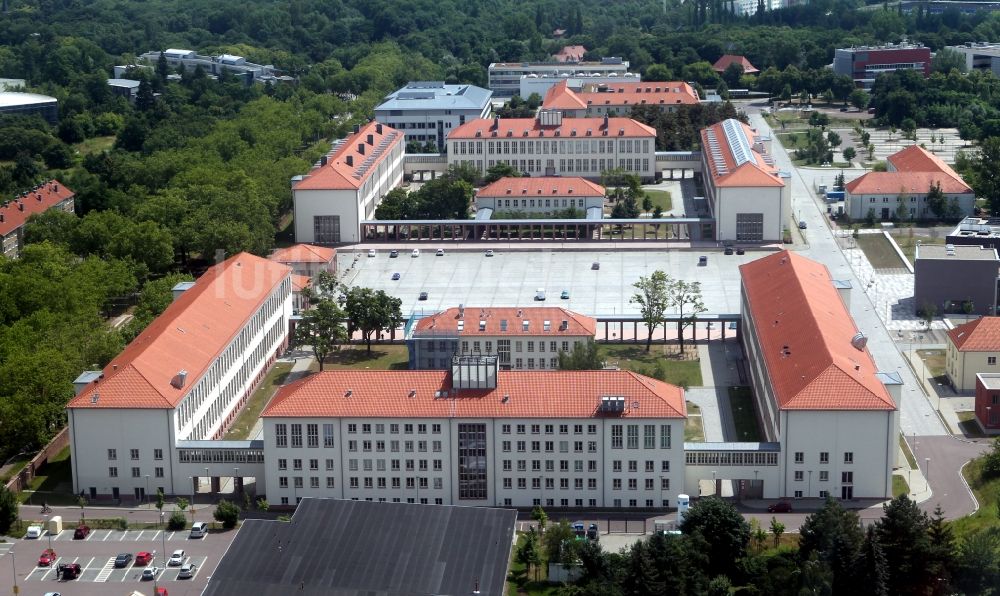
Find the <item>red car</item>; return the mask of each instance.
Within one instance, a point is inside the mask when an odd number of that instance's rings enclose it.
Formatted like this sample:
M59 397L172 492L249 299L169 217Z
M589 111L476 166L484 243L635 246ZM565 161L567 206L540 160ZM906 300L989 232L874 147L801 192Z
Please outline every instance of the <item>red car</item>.
M145 566L149 564L152 560L152 555L150 552L142 551L135 556L134 563L137 566Z
M84 525L80 525L75 529L73 537L74 540L79 540L86 539L90 532L89 526Z
M72 580L77 578L81 572L81 566L76 563L70 563L68 564L60 564L58 570L63 580Z
M38 560L38 566L46 567L51 565L57 558L56 552L51 549L45 549L41 555Z
M785 501L781 501L768 506L767 511L773 513L788 513L792 512L792 507L790 503Z

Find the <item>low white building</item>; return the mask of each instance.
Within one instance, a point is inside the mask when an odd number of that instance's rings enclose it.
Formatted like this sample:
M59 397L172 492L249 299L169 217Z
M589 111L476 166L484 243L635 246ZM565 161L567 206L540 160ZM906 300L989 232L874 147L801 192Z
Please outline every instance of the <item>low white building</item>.
M324 245L359 242L361 238L360 221L374 219L375 210L384 195L402 182L405 144L403 133L377 122L371 122L362 127L356 127L352 135L335 143L330 151L307 174L294 177L292 182L295 236L296 242Z
M522 77L541 77L545 76L556 77L564 75L568 77L584 78L593 75L609 76L613 74L621 76L628 72L629 62L616 57L602 58L601 62L577 62L569 63L557 61L541 62L491 63L488 68L488 85L494 97L511 97L518 94L520 90Z
M168 495L191 494L199 477L211 476L216 487L220 476L237 477L262 475L263 450L249 441L235 442L219 441L277 356L286 348L292 307L290 271L286 266L242 252L209 269L198 281L179 287L175 301L101 371L88 371L77 380L78 395L67 405L74 493L85 493L92 499L109 498L142 500L159 490Z
M655 179L656 162L655 147L656 130L651 127L628 118L563 118L561 113L542 110L536 118L496 119L478 119L453 130L448 137L448 164L469 164L485 175L487 169L498 163L505 163L531 176L577 176L598 180L606 170L621 169L647 181Z
M897 374L879 372L844 302L824 265L784 250L741 266L742 290L742 312L741 335L750 371L757 412L766 440L781 444L778 486L764 489L765 496L797 498L886 499L893 498L891 476L898 455L900 380Z
M404 133L406 142L433 143L442 151L445 146L445 141L449 132L468 121L489 117L491 110L491 91L473 85L463 84L446 84L440 81L410 82L406 86L391 93L373 110L376 120Z
M683 432L686 413L683 389L627 371L496 372L496 358L459 358L455 359L450 371L325 371L282 388L262 414L267 457L266 482L269 501L277 505L292 505L305 496L379 501L503 507L655 508L674 506L684 484Z
M200 55L193 50L171 48L163 51L162 53L169 67L175 70L193 71L199 67L208 75L217 77L225 71L243 80L246 84L257 83L273 83L294 81L292 77L284 76L272 65L263 65L249 62L242 56L226 54L216 55ZM157 64L161 55L160 51L151 51L140 55L139 59L151 65Z
M578 218L583 218L589 209L603 209L605 198L605 191L604 187L580 177L506 177L498 180L480 189L476 194L475 203L477 209L492 209L495 217L497 212L519 212L551 214L556 211L565 211L571 208L580 211Z
M736 119L728 119L701 130L702 148L701 153L705 198L716 222L715 239L722 241L751 242L774 242L783 240L783 232L791 222L790 175L777 169L770 153L770 139L760 135L753 129Z

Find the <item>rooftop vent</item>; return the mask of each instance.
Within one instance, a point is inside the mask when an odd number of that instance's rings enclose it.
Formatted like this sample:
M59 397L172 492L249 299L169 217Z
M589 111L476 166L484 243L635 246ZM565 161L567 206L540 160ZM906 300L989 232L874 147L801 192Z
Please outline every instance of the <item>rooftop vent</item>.
M851 345L855 348L860 351L864 351L865 347L867 343L867 338L862 332L858 332L852 337L851 341Z
M546 331L551 331L551 321L547 320L546 320L544 321L543 322L543 330Z
M530 323L531 322L527 320L523 320L525 321L522 321L522 331L526 332L529 331Z
M91 403L93 404L97 404L100 397L99 393L95 391L92 396L91 399Z
M186 370L182 369L174 376L170 383L174 388L180 389L184 387L186 382L187 372Z
M479 323L479 331L482 332L486 330L486 321L484 320L480 320Z
M409 394L408 392L408 397L412 398L416 396L416 389L410 389Z
M502 398L502 403L508 403L510 399L510 395L508 394L504 394Z
M349 389L345 392L344 396L347 397L351 397L353 393L353 390Z
M564 331L568 329L568 320L563 320L561 321L560 330Z
M622 396L602 396L600 410L605 413L612 414L620 414L624 412L625 406L625 398Z

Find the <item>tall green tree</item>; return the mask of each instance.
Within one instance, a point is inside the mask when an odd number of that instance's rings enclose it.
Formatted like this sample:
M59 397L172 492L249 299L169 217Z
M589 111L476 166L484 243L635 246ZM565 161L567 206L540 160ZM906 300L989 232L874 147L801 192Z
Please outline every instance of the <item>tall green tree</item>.
M690 535L697 533L706 538L707 572L709 576L730 575L736 570L738 561L745 556L750 537L750 528L748 523L731 504L716 497L709 497L700 500L688 510L680 527L683 534Z
M366 343L366 349L370 354L372 336L377 332L383 331L390 332L402 321L402 315L400 309L402 303L400 299L387 294L382 290L373 290L369 288L357 287L352 287L345 292L346 299L344 309L349 321L349 332L356 329L360 331Z
M344 323L347 318L346 314L331 298L319 298L311 307L302 313L300 321L296 324L295 335L296 342L301 345L308 345L312 348L320 367L323 372L325 359L341 345L347 341L348 335Z
M888 579L889 573L885 556L878 538L878 535L874 526L869 526L866 531L861 550L859 564L861 568L856 570L857 574L854 582L859 588L872 596L889 596Z
M642 277L632 285L637 291L630 299L630 303L639 305L642 319L646 325L648 332L646 344L646 351L650 351L653 334L657 327L665 324L666 312L671 303L670 289L673 281L661 270L657 270L647 277Z
M685 328L696 325L698 315L706 311L701 293L700 282L688 282L683 280L673 279L667 285L668 304L673 307L678 316L677 325L678 338L680 351L684 352L684 332Z
M19 503L16 494L9 490L5 484L0 484L0 535L7 535L10 529L17 520L19 516Z
M921 594L924 587L935 584L937 580L930 575L931 547L928 532L930 522L926 514L919 509L916 503L902 494L883 506L883 516L875 524L877 536L885 554L889 576L889 591L894 594Z
M842 507L838 501L828 497L821 509L806 518L800 529L799 551L800 559L804 561L815 553L820 560L828 564L832 573L832 583L835 593L847 593L856 585L852 582L856 573L855 564L860 555L864 536L860 528L859 518L857 514Z
M986 199L993 213L1000 213L1000 162L1000 137L989 137L981 142L979 155L972 160L971 168L974 174L973 179L973 187L978 197Z

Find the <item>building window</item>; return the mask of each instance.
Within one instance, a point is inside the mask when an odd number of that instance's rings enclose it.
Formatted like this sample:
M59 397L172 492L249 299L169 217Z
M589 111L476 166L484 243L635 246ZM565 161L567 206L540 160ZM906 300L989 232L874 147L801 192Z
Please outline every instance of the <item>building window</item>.
M318 433L318 424L307 424L307 443L308 447L313 448L318 448L319 444Z
M287 424L275 424L275 431L276 447L283 448L287 447Z
M331 458L327 458L326 460L325 458L325 467L327 471L333 471L334 469L334 462L335 460Z
M794 480L797 481L803 481L804 479L804 471L800 470L796 470L794 473Z
M829 477L829 473L827 470L823 470L819 472L819 481L823 482L828 481Z
M138 467L132 467L131 470L131 474L133 478L139 478L141 475L140 468Z
M282 458L278 458L278 469L281 470L286 470L287 468L287 459Z
M648 449L652 449L656 447L655 434L655 425L644 425L644 448Z
M154 460L162 460L163 458L163 450L159 448L155 449L154 450Z
M294 448L302 448L302 424L291 424L291 438L292 436L291 445Z
M638 449L639 425L631 424L627 426L627 449Z
M829 452L820 452L820 462L821 464L825 464L829 463Z
M763 241L763 213L738 213L736 216L736 223L737 241Z
M987 364L992 366L996 365L997 358L994 356L992 356L987 358L988 362L989 363Z
M316 459L310 459L309 462L309 466L310 470L318 470L319 468L318 461L320 460Z
M324 423L323 426L324 443L324 447L329 448L334 448L334 424Z
M804 463L804 453L802 452L795 452L794 455L794 459L795 463L799 464Z
M109 449L107 450L108 456L108 460L112 460L113 461L117 459L116 449Z
M335 487L335 477L329 476L327 477L326 478L326 488L330 489L334 489Z
M302 459L293 459L293 469L296 470L301 470L302 468Z
M794 498L802 498L803 495L803 491L799 490L795 490L797 491L794 491Z
M313 216L314 232L314 242L318 244L337 244L341 242L340 223L340 216L336 215Z
M109 477L113 478L117 478L118 476L118 471L117 467L109 467L108 469Z
M154 474L156 478L163 478L164 476L164 471L163 467L155 467L154 470Z
M282 488L288 488L288 479L286 476L282 476L280 477L279 478L279 487Z
M140 456L139 449L130 449L130 459L133 460L139 460Z
M458 491L460 500L486 500L488 491L487 476L486 424L458 424Z
M621 449L623 445L622 442L623 436L623 432L622 425L618 424L612 426L612 445L611 445L613 449Z
M853 452L845 452L844 455L844 463L847 464L853 464Z

